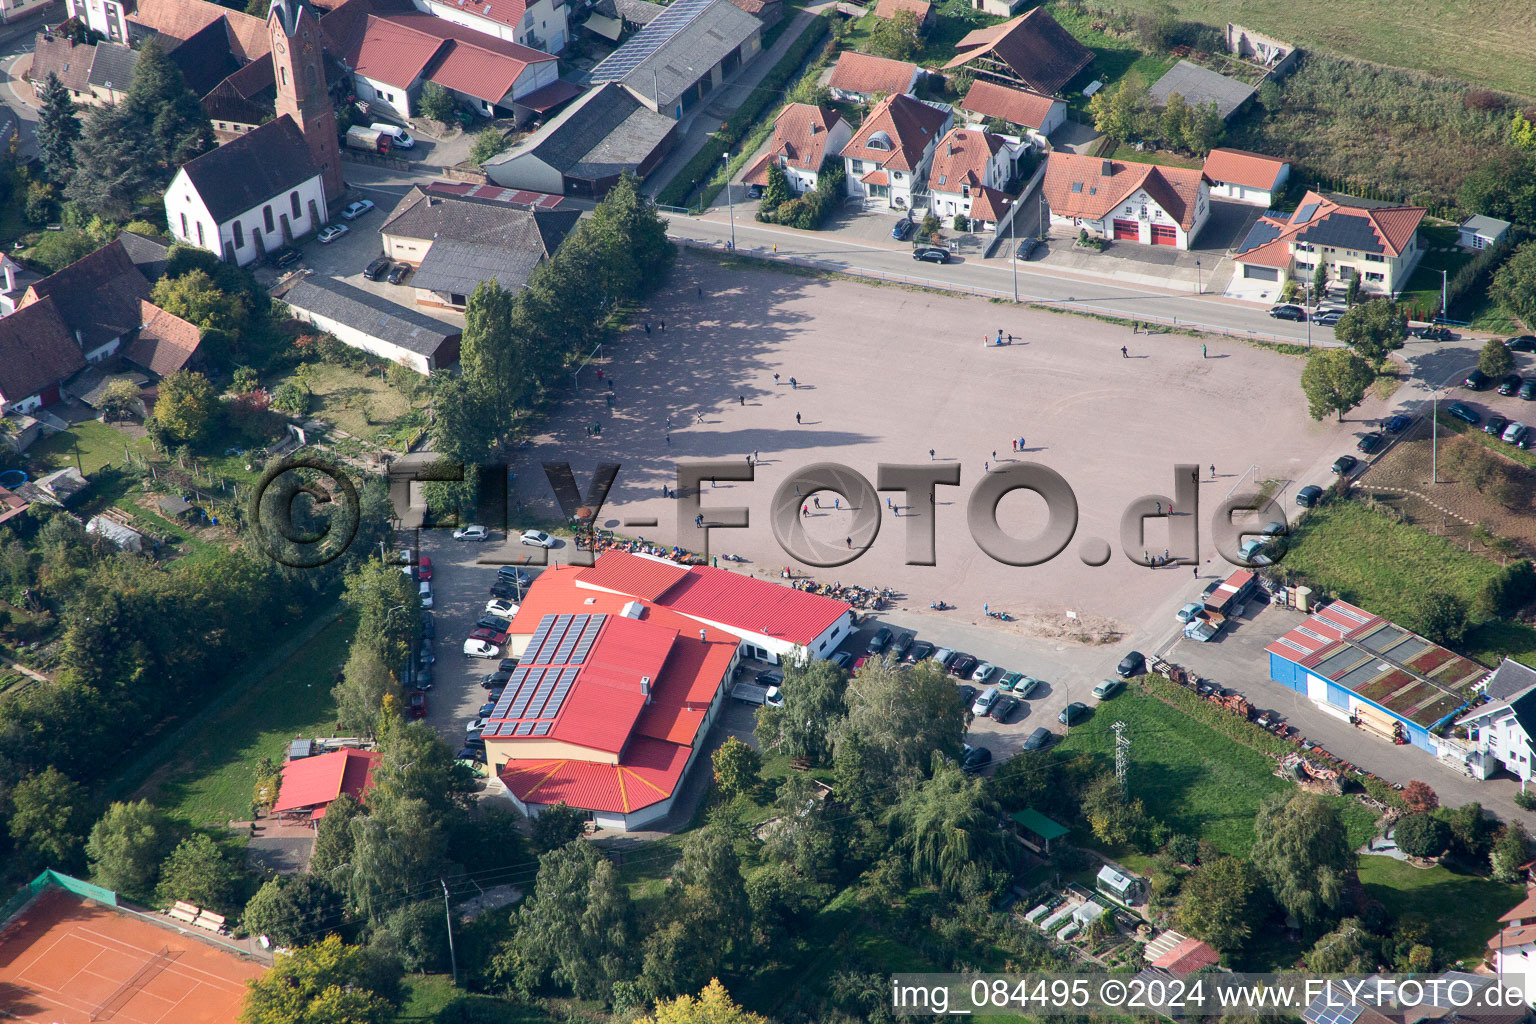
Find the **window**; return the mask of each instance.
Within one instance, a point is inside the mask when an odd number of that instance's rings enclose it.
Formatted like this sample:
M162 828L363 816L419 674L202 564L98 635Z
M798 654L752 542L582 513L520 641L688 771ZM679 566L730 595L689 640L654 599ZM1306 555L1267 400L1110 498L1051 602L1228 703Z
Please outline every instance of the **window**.
M1307 262L1297 261L1296 266L1299 271L1310 271L1314 270L1314 264Z
M1364 276L1365 280L1369 282L1382 282L1384 279L1384 274L1372 272L1367 272Z
M863 173L863 161L851 158L850 163L852 173Z
M1370 254L1368 253L1364 255L1364 259L1369 262L1384 262L1384 256L1377 254Z
M280 72L282 85L286 87L289 85L287 67L281 67Z
M1311 243L1298 243L1296 247L1298 251L1312 252L1315 249Z
M291 213L294 218L299 218L301 215L301 211L299 193L295 190L290 193L290 197Z
M200 247L206 247L204 240L204 232L202 223L198 222L196 226L197 240Z
M271 204L266 204L263 208L263 215L266 232L270 233L275 230Z
M236 220L233 225L233 233L234 243L236 248L243 248L244 244L244 240L243 227L240 221Z
M1484 249L1486 244L1484 237L1478 235L1474 235L1471 240L1471 247L1474 249Z
M454 305L461 306L466 305L466 298L464 295L456 293L450 293L450 303Z
M189 232L189 228L187 215L184 212L180 214L180 236L185 239L190 237Z

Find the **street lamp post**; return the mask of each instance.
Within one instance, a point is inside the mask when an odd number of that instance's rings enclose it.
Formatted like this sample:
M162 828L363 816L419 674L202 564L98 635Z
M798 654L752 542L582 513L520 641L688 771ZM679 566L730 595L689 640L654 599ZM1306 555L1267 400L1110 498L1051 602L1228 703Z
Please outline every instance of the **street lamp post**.
M1432 484L1438 484L1437 463L1438 437L1438 402L1439 392L1437 388L1432 394Z
M728 201L728 206L730 213L731 236L730 249L734 252L735 244L734 217L734 209L730 183L729 178L730 174L729 169L729 151L721 155L725 165L726 181L725 185Z
M1309 350L1312 346L1311 329L1311 310L1310 283L1304 281L1304 316L1307 326L1307 346Z
M1203 293L1203 283L1201 275L1201 261L1197 257L1195 264L1197 271L1197 294Z
M1013 250L1012 270L1013 286L1013 298L1016 304L1019 300L1017 278L1018 251L1016 245L1016 223L1018 211L1013 211L1010 220L1010 246Z

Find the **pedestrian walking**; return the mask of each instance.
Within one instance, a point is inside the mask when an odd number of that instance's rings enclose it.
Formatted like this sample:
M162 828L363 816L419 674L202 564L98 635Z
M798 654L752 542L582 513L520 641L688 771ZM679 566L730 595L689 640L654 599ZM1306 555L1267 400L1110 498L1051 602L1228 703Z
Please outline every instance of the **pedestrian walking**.
M600 382L603 378L603 370L600 366L596 370L596 375Z
M989 614L989 604L984 603L984 614Z
M847 548L851 550L852 546L851 541L851 537L846 537L845 541Z
M931 461L935 460L935 450L930 448L929 452Z
M1174 507L1171 502L1168 507L1168 515L1170 516L1174 515Z
M1216 468L1213 463L1210 468L1211 478L1213 481L1216 477Z
M796 414L796 421L798 425L802 423L801 415L798 411Z
M753 450L753 461L760 463L760 455L758 450Z
M608 378L607 381L608 387L610 391L614 391L614 384L612 378Z
M1199 579L1199 574L1198 566L1191 567L1195 579Z
M814 496L813 501L814 507L819 510L821 507L820 503L819 496Z
M1025 439L1021 436L1018 440L1018 449L1021 453L1025 450Z
M660 320L659 325L659 331L664 334L665 331L665 322Z
M892 507L892 501L890 497L887 497L886 500L888 508Z
M992 460L995 461L997 460L997 452L994 450L992 453Z
M1017 452L1018 450L1018 442L1016 438L1011 440L1012 451Z
M802 518L808 517L809 513L809 509L808 506L802 505Z
M834 498L834 509L840 511L840 498Z
M703 522L703 518L702 514L698 514L700 515L696 515L695 520L696 527L702 527Z
M1133 319L1132 323L1133 335L1138 334L1139 322Z
M1151 564L1150 553L1144 549L1144 564L1149 565Z
M651 328L649 323L645 321L644 326L644 330L647 336L651 336Z
M1165 552L1162 560L1166 563L1166 562L1170 561L1170 550L1165 548Z
M701 412L696 413L696 423L701 425L704 421L704 419Z
M798 389L798 383L796 378L792 376L790 379L792 389Z
M753 456L749 453L746 457L746 462L749 467L753 464Z
M713 488L717 486L716 478L712 476L711 479L711 487Z
M1123 358L1128 358L1128 354L1127 347L1122 346L1121 350Z
M744 407L744 395L739 394L738 396L739 406Z
M698 285L697 290L697 297L702 300L702 287Z
M1202 359L1207 359L1207 346L1204 344L1202 344Z
M984 474L990 472L990 461L984 461Z
M800 486L797 483L795 486L795 492L797 496L801 496Z
M1162 514L1162 506L1160 501L1156 503L1157 514L1160 515Z
M670 447L670 433L667 433L665 438L666 446Z
M780 384L780 374L776 372L772 375L776 386Z
M611 410L614 404L614 397L612 393L609 393L606 397L607 405Z

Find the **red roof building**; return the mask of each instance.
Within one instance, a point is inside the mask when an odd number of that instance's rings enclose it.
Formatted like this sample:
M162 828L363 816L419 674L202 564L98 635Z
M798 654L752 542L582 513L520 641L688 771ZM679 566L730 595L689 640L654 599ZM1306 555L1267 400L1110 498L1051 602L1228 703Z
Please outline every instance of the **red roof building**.
M835 99L861 102L870 100L878 95L889 96L911 93L922 70L912 63L851 51L844 51L839 58L827 83Z
M783 169L792 189L799 193L815 188L824 159L839 155L852 133L851 127L836 111L805 103L788 103L775 119L774 134L767 151L743 176L743 183L762 186L768 185L768 168L775 163Z
M1150 966L1166 970L1176 976L1184 976L1206 967L1213 966L1219 963L1219 956L1212 946L1199 939L1186 938L1166 953L1151 962Z
M993 117L1047 136L1065 120L1066 102L1028 89L1008 86L982 79L974 81L961 105L964 109L982 117Z
M1069 224L1106 238L1186 249L1210 215L1209 186L1200 170L1105 159L1067 152L1051 152L1042 186L1053 223Z
M288 762L282 767L279 797L272 810L281 818L317 822L324 817L329 804L343 793L361 801L373 783L373 773L382 755L377 752L351 749L344 749Z
M1037 8L1004 23L971 31L954 45L958 55L945 65L945 71L967 65L978 77L995 79L1008 84L1019 84L1033 91L1049 95L1060 91L1093 60L1093 54L1053 19L1044 8Z

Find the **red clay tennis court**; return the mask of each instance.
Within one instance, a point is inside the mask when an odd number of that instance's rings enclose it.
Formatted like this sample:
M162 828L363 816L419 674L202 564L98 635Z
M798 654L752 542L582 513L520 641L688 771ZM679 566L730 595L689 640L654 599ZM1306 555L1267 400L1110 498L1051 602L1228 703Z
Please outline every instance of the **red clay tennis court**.
M0 1019L40 1024L235 1024L243 999L246 980L263 974L265 966L175 928L157 926L133 913L110 907L51 886L0 930Z

